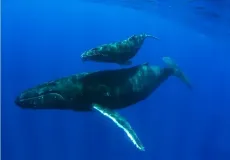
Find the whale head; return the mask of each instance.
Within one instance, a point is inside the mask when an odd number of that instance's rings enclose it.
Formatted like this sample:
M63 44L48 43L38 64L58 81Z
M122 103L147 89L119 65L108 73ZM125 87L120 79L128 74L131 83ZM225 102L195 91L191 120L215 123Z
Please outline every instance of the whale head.
M15 102L16 105L22 108L31 109L49 109L56 108L61 109L65 107L67 102L65 98L60 91L56 85L55 82L50 82L39 85L33 88L28 89L22 92L16 97L14 102Z

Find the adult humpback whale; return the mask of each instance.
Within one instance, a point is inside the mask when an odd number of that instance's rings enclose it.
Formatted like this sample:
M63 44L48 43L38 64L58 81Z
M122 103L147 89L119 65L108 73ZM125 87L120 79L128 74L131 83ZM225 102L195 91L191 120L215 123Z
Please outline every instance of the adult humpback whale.
M81 56L82 61L94 61L99 62L114 63L122 65L130 65L133 63L129 60L132 58L136 55L147 37L152 37L150 38L158 39L158 38L148 34L146 34L142 33L144 34L134 35L133 35L128 38L124 40L107 44L104 44L89 50L82 53Z
M163 60L167 65L166 67L152 66L146 63L129 68L112 70L107 70L88 73L82 73L59 79L42 84L24 91L15 99L15 103L22 108L39 109L55 109L81 111L89 111L96 110L112 120L118 127L122 128L133 143L137 148L143 151L145 150L143 145L138 137L128 122L120 115L113 110L124 108L141 101L145 99L156 89L170 76L176 76L186 84L190 89L191 87L189 82L177 65L168 57L164 57Z

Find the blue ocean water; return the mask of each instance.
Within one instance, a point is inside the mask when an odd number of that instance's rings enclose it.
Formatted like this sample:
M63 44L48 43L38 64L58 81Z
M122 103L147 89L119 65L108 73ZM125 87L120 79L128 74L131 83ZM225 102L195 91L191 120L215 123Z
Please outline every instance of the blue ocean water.
M230 92L229 61L230 41L227 36L224 37L204 34L192 28L156 14L150 14L132 9L119 6L110 6L98 3L67 1L54 1L36 0L32 1L2 0L2 122L2 160L73 160L108 159L113 160L117 159L168 160L230 160L230 154L230 101L229 96ZM77 73L91 71L120 68L121 66L114 64L107 64L91 62L82 63L79 56L82 52L98 45L127 38L133 34L137 34L145 32L161 38L159 41L147 39L138 54L133 60L133 66L146 62L163 66L162 56L170 56L175 60L189 78L194 88L191 92L178 78L171 77L154 92L149 98L137 104L118 111L128 120L145 146L146 152L141 152L134 147L122 130L118 129L111 121L96 112L84 113L70 111L24 110L14 105L14 99L21 91L47 81Z

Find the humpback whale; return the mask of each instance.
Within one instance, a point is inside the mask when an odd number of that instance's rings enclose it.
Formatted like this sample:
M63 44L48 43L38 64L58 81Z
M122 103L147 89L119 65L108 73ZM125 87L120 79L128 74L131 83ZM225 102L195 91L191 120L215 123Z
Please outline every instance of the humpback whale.
M177 64L169 57L163 57L163 60L167 65L163 67L155 66L145 63L128 68L111 70L104 70L86 73L81 73L62 78L44 83L28 89L18 95L15 100L15 104L24 109L51 109L70 110L82 112L97 111L106 117L110 119L119 127L124 131L132 142L139 150L143 151L145 150L144 146L131 126L128 121L115 110L124 108L144 100L166 80L171 76L177 76L188 88L192 89L191 84Z
M104 44L97 47L91 49L82 53L81 56L82 61L93 61L97 62L114 63L121 65L131 65L132 63L130 59L134 57L138 52L144 42L144 40L148 37L155 38L153 39L158 39L158 38L148 34L144 34L143 32L143 34L135 35L133 35L128 38L124 40L107 44Z

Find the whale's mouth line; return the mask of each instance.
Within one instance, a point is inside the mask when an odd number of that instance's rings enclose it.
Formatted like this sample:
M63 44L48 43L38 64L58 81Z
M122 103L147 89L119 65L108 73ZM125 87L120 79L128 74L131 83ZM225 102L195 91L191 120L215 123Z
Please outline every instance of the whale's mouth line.
M19 100L22 102L35 99L42 99L45 97L43 96L49 95L53 95L55 98L55 95L57 99L58 98L64 100L64 98L61 94L54 92L48 92L50 93L45 93L41 95L28 98L24 98Z

